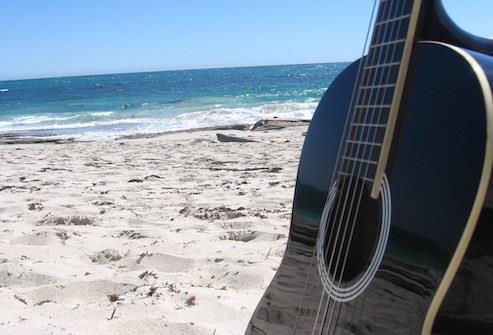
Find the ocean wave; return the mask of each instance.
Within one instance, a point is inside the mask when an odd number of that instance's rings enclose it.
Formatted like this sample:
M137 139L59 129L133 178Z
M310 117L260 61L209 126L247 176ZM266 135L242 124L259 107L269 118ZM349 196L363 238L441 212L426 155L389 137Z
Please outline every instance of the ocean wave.
M78 115L63 116L41 115L28 115L26 116L22 116L16 117L10 120L9 121L14 125L38 124L48 123L50 122L57 121L63 121L67 120L72 119L78 116Z
M0 92L7 92L10 90L6 88L2 88L4 89L0 89Z
M102 112L93 112L89 113L90 116L99 117L109 116L115 113L112 111L104 111Z
M219 104L190 112L183 112L173 116L168 113L155 113L151 116L144 114L139 117L132 116L127 113L122 114L109 111L83 113L69 116L56 116L52 115L19 117L0 124L0 132L25 132L58 134L62 137L71 137L81 140L111 140L122 136L136 134L154 133L177 130L181 130L212 126L245 123L254 123L260 119L276 117L290 119L311 119L318 103L308 100L304 102L274 102L260 105L236 107L225 107Z
M0 132L30 131L37 130L47 130L66 129L89 128L93 127L96 128L100 127L104 127L123 124L127 125L136 124L149 124L158 123L162 122L162 119L140 118L130 118L126 119L119 119L111 121L96 121L86 122L64 123L56 123L46 124L41 126L37 126L33 124L21 124L7 123L7 126L5 127L0 126Z

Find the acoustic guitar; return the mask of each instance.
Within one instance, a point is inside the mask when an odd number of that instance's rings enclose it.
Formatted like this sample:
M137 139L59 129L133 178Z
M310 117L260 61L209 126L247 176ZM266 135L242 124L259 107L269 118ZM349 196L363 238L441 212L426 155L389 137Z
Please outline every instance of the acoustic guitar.
M493 334L493 187L490 182L493 159L493 41L473 36L460 28L448 17L440 0L381 0L376 3L374 22L364 56L345 69L331 85L322 98L309 127L299 165L288 244L280 267L257 307L246 330L246 335L396 334Z

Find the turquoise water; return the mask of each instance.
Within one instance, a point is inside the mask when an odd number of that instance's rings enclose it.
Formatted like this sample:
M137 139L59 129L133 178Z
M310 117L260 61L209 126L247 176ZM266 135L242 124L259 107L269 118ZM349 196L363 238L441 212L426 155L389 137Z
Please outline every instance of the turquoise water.
M12 81L0 81L0 135L72 137L81 140L103 140L114 139L124 135L159 132L238 123L252 123L262 118L271 117L310 119L323 93L337 75L346 67L347 63L230 68L84 76Z

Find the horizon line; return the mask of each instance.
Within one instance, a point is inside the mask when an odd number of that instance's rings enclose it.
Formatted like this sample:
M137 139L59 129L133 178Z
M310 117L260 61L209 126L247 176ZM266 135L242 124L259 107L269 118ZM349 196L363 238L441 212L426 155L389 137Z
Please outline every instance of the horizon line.
M27 80L57 79L58 78L84 77L89 76L116 75L143 73L169 72L184 71L210 70L221 69L246 68L262 67L283 66L308 65L324 64L337 63L349 63L352 61L333 61L331 62L319 62L297 63L273 64L251 65L227 66L198 67L186 68L169 69L151 70L134 70L119 72L106 72L94 73L66 75L51 75L35 77L21 77L9 79L0 79L0 82L18 81Z

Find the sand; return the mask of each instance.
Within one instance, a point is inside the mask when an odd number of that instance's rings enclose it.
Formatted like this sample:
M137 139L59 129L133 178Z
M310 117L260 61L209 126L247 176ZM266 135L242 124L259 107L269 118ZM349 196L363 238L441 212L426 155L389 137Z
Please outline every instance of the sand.
M125 139L106 142L63 142L0 145L0 334L191 334L226 335L243 334L252 313L280 263L287 241L297 167L307 123L293 123L287 128L259 126L256 130L209 130L163 134L154 137ZM218 142L217 133L252 140L248 142Z

